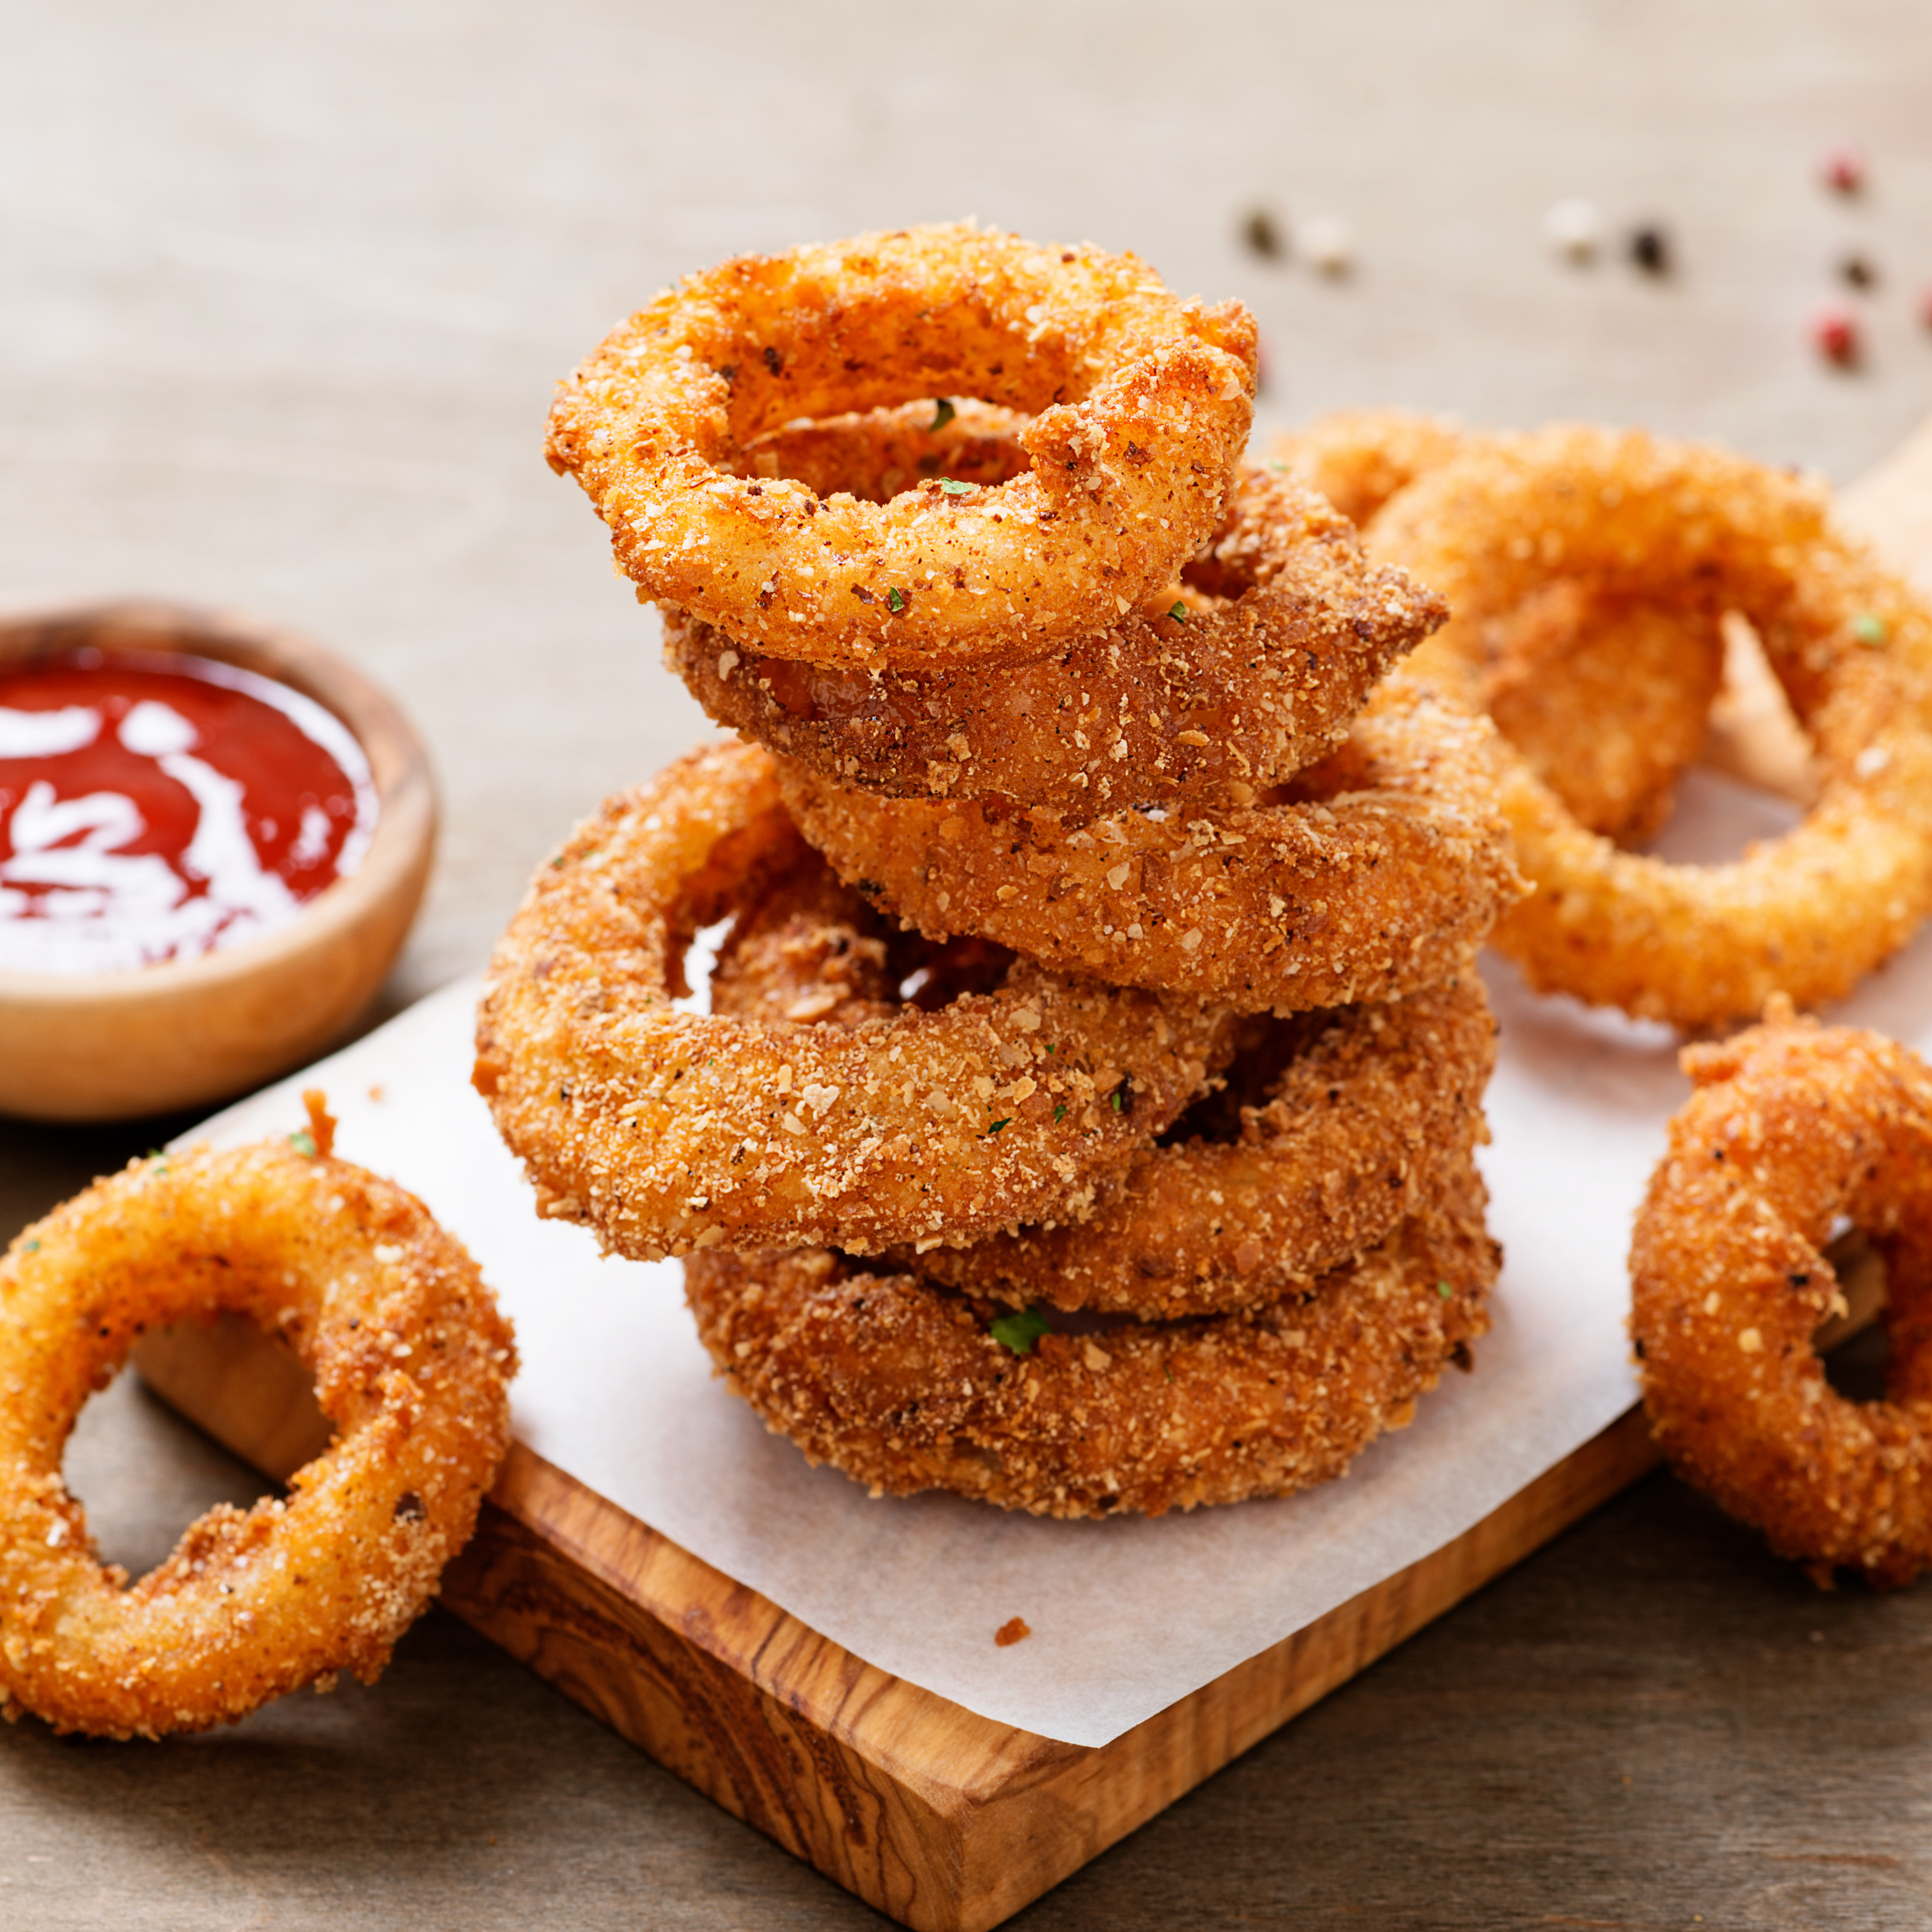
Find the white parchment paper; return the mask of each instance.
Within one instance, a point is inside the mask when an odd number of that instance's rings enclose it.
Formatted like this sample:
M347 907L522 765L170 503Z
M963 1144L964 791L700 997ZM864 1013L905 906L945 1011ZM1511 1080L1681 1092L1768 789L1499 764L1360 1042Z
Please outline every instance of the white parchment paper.
M1075 1744L1100 1745L1459 1533L1614 1420L1636 1397L1624 1331L1629 1219L1663 1144L1663 1123L1687 1092L1669 1032L1527 995L1506 966L1489 973L1503 1033L1501 1065L1490 1090L1491 1224L1507 1251L1490 1333L1476 1345L1475 1373L1448 1375L1408 1430L1373 1445L1344 1480L1299 1496L1165 1518L1067 1524L1016 1517L947 1496L876 1500L834 1471L813 1470L715 1381L682 1302L681 1266L601 1259L587 1231L536 1219L528 1188L469 1083L476 984L457 983L321 1065L250 1098L187 1137L230 1145L301 1125L300 1087L323 1085L340 1122L338 1152L410 1187L469 1246L516 1322L524 1366L514 1392L516 1434L535 1451L672 1539L868 1661L995 1720ZM1678 858L1715 856L1780 825L1780 807L1694 772L1665 849ZM1932 1049L1932 944L1923 940L1867 985L1840 1017ZM1028 1640L999 1649L992 1632L1015 1615L1032 1627Z

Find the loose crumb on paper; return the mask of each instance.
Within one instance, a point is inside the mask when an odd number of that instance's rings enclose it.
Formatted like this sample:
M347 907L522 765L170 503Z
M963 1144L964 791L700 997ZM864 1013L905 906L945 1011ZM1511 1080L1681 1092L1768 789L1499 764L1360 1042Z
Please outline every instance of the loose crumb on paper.
M1016 1643L1031 1635L1030 1627L1023 1619L1015 1616L1002 1625L995 1634L994 1642L999 1647L1005 1647Z

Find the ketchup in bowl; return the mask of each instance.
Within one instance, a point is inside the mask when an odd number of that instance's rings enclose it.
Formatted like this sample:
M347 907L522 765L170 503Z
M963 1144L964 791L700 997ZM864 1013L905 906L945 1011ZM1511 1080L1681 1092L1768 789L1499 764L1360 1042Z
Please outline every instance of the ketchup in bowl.
M290 923L306 901L359 867L375 831L379 805L367 761L353 734L327 709L288 685L211 658L87 649L0 666L0 971L74 975L123 972L227 948Z

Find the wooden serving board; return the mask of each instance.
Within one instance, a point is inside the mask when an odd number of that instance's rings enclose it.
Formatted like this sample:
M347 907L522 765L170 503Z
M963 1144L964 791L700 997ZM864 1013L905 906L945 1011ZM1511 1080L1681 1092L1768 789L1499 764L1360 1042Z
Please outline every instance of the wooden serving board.
M1653 1467L1659 1459L1639 1411L1632 1410L1455 1538L1101 1747L1070 1745L990 1720L872 1666L689 1553L520 1444L514 1446L484 1509L477 1537L444 1578L442 1603L677 1774L869 1903L920 1932L974 1932L997 1925L1239 1754ZM283 1478L324 1447L329 1432L302 1372L283 1351L238 1321L151 1335L135 1354L143 1376L185 1415L268 1475ZM1905 567L1932 564L1932 425L1847 498L1846 512ZM1840 1336L1867 1321L1883 1294L1875 1265L1847 1258L1841 1272L1854 1313Z
M445 1575L442 1602L666 1766L786 1848L917 1932L975 1932L998 1924L1293 1717L1623 1488L1658 1460L1640 1414L1634 1410L1463 1535L1101 1748L1074 1746L994 1722L872 1667L698 1559L523 1447L513 1445L469 1545ZM264 1473L281 1478L324 1447L329 1431L293 1358L238 1321L176 1329L145 1339L135 1357L145 1379L183 1413Z

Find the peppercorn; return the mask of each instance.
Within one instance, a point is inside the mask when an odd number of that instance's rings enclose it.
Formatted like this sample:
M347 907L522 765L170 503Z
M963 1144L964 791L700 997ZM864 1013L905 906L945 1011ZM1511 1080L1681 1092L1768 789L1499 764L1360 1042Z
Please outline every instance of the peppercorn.
M1859 334L1855 318L1842 308L1832 308L1820 312L1812 323L1813 344L1824 359L1840 367L1852 367L1859 359L1860 348Z
M1628 250L1632 263L1645 273L1659 278L1670 275L1673 265L1673 251L1668 232L1659 224L1641 225L1632 231L1628 240Z

